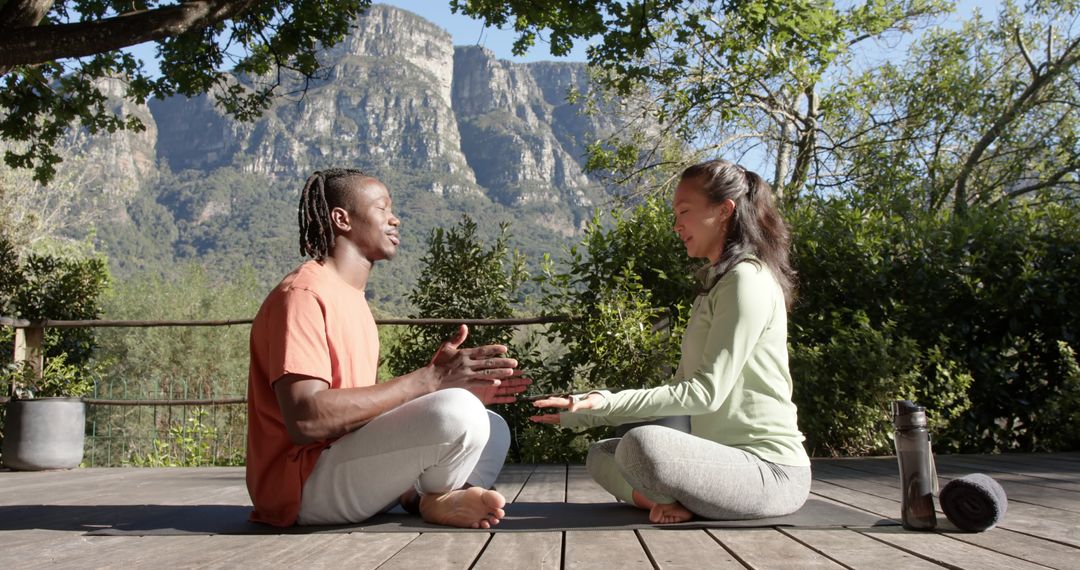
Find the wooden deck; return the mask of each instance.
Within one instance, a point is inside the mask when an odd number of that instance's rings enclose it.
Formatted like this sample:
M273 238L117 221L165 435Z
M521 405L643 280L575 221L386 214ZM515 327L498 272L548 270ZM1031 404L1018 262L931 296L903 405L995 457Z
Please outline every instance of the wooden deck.
M937 463L942 480L978 471L993 476L1004 486L1011 499L1003 525L985 533L911 532L895 526L856 528L798 528L786 527L739 529L583 531L510 533L382 533L180 536L86 536L94 527L115 524L123 505L249 505L240 468L162 469L91 469L36 473L0 472L0 568L256 567L425 569L612 568L623 570L641 568L871 568L877 570L920 568L1022 569L1027 568L1080 569L1080 453L992 456L940 456ZM814 461L814 494L886 518L898 517L898 476L894 457ZM590 481L581 465L508 466L498 486L505 495L515 501L606 502L611 498ZM32 505L49 505L57 515L51 519L24 515Z

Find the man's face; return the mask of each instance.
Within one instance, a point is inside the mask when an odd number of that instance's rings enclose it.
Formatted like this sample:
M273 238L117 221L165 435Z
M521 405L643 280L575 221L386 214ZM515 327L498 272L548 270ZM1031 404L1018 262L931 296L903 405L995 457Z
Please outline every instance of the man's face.
M371 178L366 178L356 182L357 186L352 195L352 202L347 209L349 225L347 232L340 236L353 242L364 257L372 262L392 259L396 254L400 239L398 229L401 221L392 213L392 202L387 188L380 182Z

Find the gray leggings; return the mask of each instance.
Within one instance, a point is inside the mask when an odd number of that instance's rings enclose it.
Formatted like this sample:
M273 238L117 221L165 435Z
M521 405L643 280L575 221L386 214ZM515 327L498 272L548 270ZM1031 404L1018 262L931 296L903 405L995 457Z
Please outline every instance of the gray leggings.
M617 498L632 504L632 491L636 489L647 498L658 503L678 502L697 515L708 519L729 520L762 518L786 515L798 510L808 497L811 480L811 467L779 465L764 460L751 453L665 427L652 425L634 428L621 438L603 440L590 447L587 460L587 468L591 476L603 487Z

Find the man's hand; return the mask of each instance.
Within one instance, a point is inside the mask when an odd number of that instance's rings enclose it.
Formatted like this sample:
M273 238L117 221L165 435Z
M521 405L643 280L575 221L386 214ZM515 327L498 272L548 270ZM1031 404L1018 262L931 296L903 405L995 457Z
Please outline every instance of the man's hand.
M515 359L501 357L509 350L503 345L488 345L472 348L459 348L468 336L468 327L462 324L456 334L441 345L432 358L429 364L433 374L434 386L436 390L456 387L468 389L485 389L498 387L504 379L516 377L520 373L516 369L518 363Z
M598 394L590 394L584 397L576 396L561 397L556 396L543 399L533 402L534 407L545 409L552 408L560 411L564 410L569 412L573 412L584 409L592 409L597 402L603 397ZM543 424L556 425L561 423L560 416L557 412L553 414L543 414L531 416L530 421Z
M485 405L513 403L517 401L516 395L526 390L528 386L532 383L531 379L523 378L519 376L504 378L498 386L481 386L468 389L481 400Z

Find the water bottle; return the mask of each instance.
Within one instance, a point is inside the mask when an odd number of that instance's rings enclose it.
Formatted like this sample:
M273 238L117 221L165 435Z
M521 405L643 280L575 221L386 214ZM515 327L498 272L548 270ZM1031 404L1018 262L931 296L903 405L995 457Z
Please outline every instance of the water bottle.
M905 399L892 402L893 423L895 428L894 439L902 486L901 509L901 519L904 528L915 530L933 529L936 525L936 518L933 494L936 483L936 473L931 448L925 408Z

